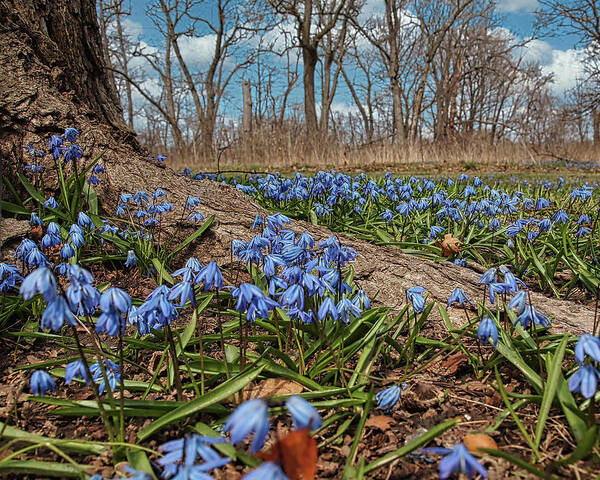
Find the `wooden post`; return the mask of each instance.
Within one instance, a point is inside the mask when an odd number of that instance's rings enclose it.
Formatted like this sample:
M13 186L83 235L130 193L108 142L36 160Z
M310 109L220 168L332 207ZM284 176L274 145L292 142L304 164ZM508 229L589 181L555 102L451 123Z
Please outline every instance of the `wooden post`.
M244 140L248 140L252 132L252 100L250 83L247 79L242 82L243 98L243 111L242 126L243 136Z

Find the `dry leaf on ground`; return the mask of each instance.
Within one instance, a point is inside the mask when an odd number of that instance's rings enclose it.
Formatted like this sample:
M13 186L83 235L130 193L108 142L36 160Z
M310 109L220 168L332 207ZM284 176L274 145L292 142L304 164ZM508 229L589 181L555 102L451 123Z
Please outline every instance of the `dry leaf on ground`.
M390 429L391 425L396 423L394 419L391 417L383 415L373 415L368 418L364 426L377 429L384 431Z
M442 255L445 257L451 257L461 252L462 243L459 239L452 236L453 235L449 233L444 236L444 240L441 243L437 242L442 251Z
M300 393L303 391L303 387L299 384L293 381L285 379L269 378L252 385L249 385L244 389L243 394L245 400L283 395L292 395Z
M469 451L473 453L484 453L479 451L480 448L498 449L496 442L490 436L486 434L469 434L464 437L463 442Z
M459 352L450 356L444 361L440 365L440 375L452 375L456 373L459 367L463 364L467 363L468 357L463 352Z

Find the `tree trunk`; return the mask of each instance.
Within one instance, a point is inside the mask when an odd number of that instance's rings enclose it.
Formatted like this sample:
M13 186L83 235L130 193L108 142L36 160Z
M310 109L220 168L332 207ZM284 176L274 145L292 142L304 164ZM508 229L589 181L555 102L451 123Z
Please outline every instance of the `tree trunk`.
M242 121L243 137L245 141L249 140L252 133L253 126L252 125L252 109L253 111L252 103L251 86L249 80L242 81L243 105L243 116Z
M318 59L317 50L309 47L303 46L302 50L303 56L303 74L304 96L304 102L306 126L309 133L313 133L317 131L318 125L315 101L315 72Z
M101 210L113 214L120 193L162 188L174 206L173 216L164 219L165 227L182 238L194 231L195 225L179 225L187 196L198 196L202 202L200 210L206 216L214 214L217 220L200 242L193 243L182 255L196 255L204 262L216 259L226 270L230 259L231 239L250 240L254 234L251 228L255 215L268 213L235 188L209 181L196 182L151 162L123 120L116 93L105 66L94 0L4 0L0 5L0 14L4 21L0 29L0 39L4 48L0 52L4 75L0 87L0 152L2 156L4 172L9 178L25 164L22 145L32 143L40 148L51 134L61 133L70 125L81 130L80 144L89 157L105 150L102 160L106 171L102 184L97 186ZM454 288L459 285L472 299L480 294L477 272L448 263L439 264L402 253L398 249L381 247L340 235L341 242L355 248L359 255L354 265L358 284L383 304L398 308L403 301L406 288L418 285L425 285L431 298L444 303ZM542 312L554 316L554 325L573 334L593 328L594 312L592 308L570 302L548 299L532 292L533 302ZM290 227L297 232L307 231L320 241L332 234L328 229L295 220ZM10 235L8 224L0 236L0 248Z
M595 108L592 113L593 117L593 142L595 146L599 146L600 144L600 109Z

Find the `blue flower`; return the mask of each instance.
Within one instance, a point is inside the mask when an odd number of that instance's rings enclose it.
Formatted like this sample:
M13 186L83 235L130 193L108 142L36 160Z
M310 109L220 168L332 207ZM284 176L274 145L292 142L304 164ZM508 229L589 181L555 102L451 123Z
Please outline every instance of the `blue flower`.
M199 274L194 278L194 283L202 282L204 285L204 291L208 290L212 288L215 288L220 291L223 287L224 283L222 274L216 262L212 261L204 267L200 269Z
M67 148L64 154L64 162L66 163L70 161L77 162L77 160L81 159L83 155L83 153L81 149L78 145L74 144L71 145L71 146Z
M483 283L487 285L491 284L496 282L497 273L497 269L495 267L491 267L493 268L488 269L480 278L478 283Z
M298 310L304 310L304 303L305 299L304 294L304 290L301 285L296 284L290 286L281 294L280 301L282 305L288 308L288 310L294 308Z
M79 248L85 244L85 240L83 236L83 230L77 224L73 224L70 229L69 233L68 238L74 247Z
M70 243L65 243L61 249L60 254L60 258L65 259L65 260L71 258L75 255L75 251L73 247Z
M394 385L388 388L377 393L375 398L376 398L377 405L385 411L389 411L395 406L399 399L401 395L403 388L406 388L406 382L402 386L398 385Z
M147 203L150 201L150 197L148 193L144 191L137 191L130 197L136 205L140 205L143 203ZM121 198L122 198L123 201L123 195Z
M28 275L24 280L20 288L20 294L23 296L24 300L28 300L38 293L42 294L46 302L50 302L57 297L57 285L56 280L50 269L46 267L40 267Z
M393 220L394 213L391 210L387 209L381 214L381 218L387 223L391 223Z
M24 238L17 247L15 253L15 257L22 261L26 261L24 260L33 249L37 249L37 245L31 240L27 238Z
M286 407L291 414L295 430L307 428L314 430L320 428L322 425L322 421L321 417L317 411L309 402L298 396L294 395L289 398L286 402Z
M466 295L461 288L457 287L451 294L447 301L447 305L449 308L452 304L456 303L460 305L465 305L466 303L473 304Z
M464 472L469 479L473 479L476 471L484 478L489 478L486 469L471 455L466 447L461 442L452 449L440 448L423 448L420 451L447 455L440 461L439 468L439 475L440 479L445 479L449 477L454 473Z
M30 266L48 266L49 263L45 255L36 247L31 249L28 253L26 257L27 264Z
M362 313L362 309L358 305L354 303L348 298L345 297L337 303L336 308L341 318L347 325L352 317L360 318Z
M231 431L231 442L234 444L241 442L254 432L254 437L251 446L251 453L254 454L262 448L265 442L270 427L267 404L262 399L253 399L243 403L234 411L225 424L223 430L225 432Z
M566 224L569 220L569 215L563 210L558 210L553 216L552 218L553 224L560 222L564 224Z
M131 299L127 293L116 287L111 287L103 293L100 299L100 306L102 313L98 318L96 325L96 331L99 333L106 333L111 336L122 335L125 329L125 321L123 315L128 313L132 304Z
M94 174L98 174L105 173L105 171L104 167L99 164L96 164L92 170L92 171Z
M50 198L43 203L44 208L54 209L58 209L59 207L59 203L55 200L53 196L50 197Z
M498 330L496 325L494 321L488 317L482 319L478 328L478 336L481 344L487 345L491 336L492 339L492 343L495 348L498 341Z
M190 210L200 204L200 200L198 197L192 196L188 196L185 207L186 209Z
M107 312L113 310L122 313L127 313L131 305L131 297L124 291L117 287L111 287L102 294L100 301L100 306L103 311Z
M115 391L117 385L119 385L121 381L120 369L119 365L108 359L104 359L103 363L110 390ZM92 373L93 381L98 384L99 383L98 389L101 396L106 389L106 385L99 362L96 362L90 366L90 372Z
M71 278L71 283L66 291L66 295L70 308L79 315L89 314L93 314L99 303L100 297L100 292L89 282ZM69 270L69 274L72 278L71 269L77 265L73 265Z
M508 304L508 308L512 309L516 308L518 315L522 314L526 306L527 300L527 294L526 290L519 290L514 296Z
M125 265L125 267L129 268L137 266L137 258L134 251L132 250L128 250Z
M32 212L30 217L30 221L29 222L31 226L42 226L43 224L43 222L39 217L36 212Z
M183 281L176 284L171 288L167 297L170 302L178 298L179 298L178 306L183 307L189 300L193 308L195 304L195 296L193 288L192 283L187 281Z
M568 382L568 387L571 392L577 392L581 393L583 397L587 399L591 398L595 395L600 377L600 373L594 366L587 364L579 367L579 368L570 378Z
M244 476L244 480L289 480L279 464L272 462L264 462L258 467L254 470L248 473Z
M160 465L164 467L163 478L190 479L192 480L208 478L213 479L204 473L215 468L218 468L232 461L229 457L221 457L216 451L211 448L211 444L225 443L226 439L222 437L208 437L195 434L193 435L188 435L181 439L173 440L162 444L158 449L165 454L156 462ZM196 464L196 460L199 455L205 463L200 464Z
M518 317L514 323L515 327L519 322L526 330L532 321L536 325L541 325L545 328L549 326L551 323L550 319L546 316L537 311L534 306L527 306L524 310L522 314Z
M194 212L188 216L188 220L190 220L196 223L199 221L203 220L206 218L199 212Z
M58 331L66 324L72 326L77 325L77 321L66 300L61 296L57 296L50 302L49 302L41 317L40 325L42 329L49 329L53 331Z
M164 161L166 158L167 160L167 156L162 154L158 154L156 158L159 163L165 162Z
M320 306L318 310L318 316L319 320L323 321L328 316L334 320L338 320L339 316L339 312L337 310L334 302L332 298L327 296Z
M77 137L81 134L80 133L77 129L71 127L67 127L65 130L63 137L70 142L73 143L77 141Z
M89 379L86 371L85 366L82 360L78 360L68 363L65 370L65 384L71 384L74 379L79 379L84 380L88 384L90 383L90 379Z
M574 349L575 357L578 364L581 365L585 362L585 356L587 355L593 360L600 363L600 339L593 335L587 333L583 333L580 337Z
M261 226L263 226L264 223L262 218L260 215L256 215L254 221L253 220L252 230L254 230Z
M508 284L504 283L492 283L488 285L489 291L489 298L491 303L495 305L495 297L497 293L502 293L507 294L511 292L510 287Z
M423 295L425 288L420 286L412 287L407 289L406 293L409 300L412 304L415 314L423 312L425 308L425 299Z
M79 212L78 217L78 222L77 220L78 225L82 228L92 228L95 226L91 219L88 215L83 212Z
M361 289L359 290L358 290L355 296L352 301L355 305L360 306L362 306L363 310L369 310L371 307L370 299L369 299L367 294L366 294L365 290Z
M44 396L47 391L56 391L56 384L52 377L46 372L42 370L37 370L33 372L30 381L30 389L33 394L40 396Z

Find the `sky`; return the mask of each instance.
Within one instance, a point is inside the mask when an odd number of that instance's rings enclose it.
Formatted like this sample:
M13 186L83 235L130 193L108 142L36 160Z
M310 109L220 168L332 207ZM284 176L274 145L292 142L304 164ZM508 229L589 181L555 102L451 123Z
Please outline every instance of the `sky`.
M552 90L558 96L563 95L565 91L574 85L577 77L583 73L581 52L576 48L577 38L559 33L553 36L546 35L532 39L526 48L525 54L526 58L538 61L542 66L543 74L552 74L554 79ZM497 0L496 12L501 15L501 26L506 29L517 39L528 39L533 35L535 22L535 11L538 6L538 0ZM132 15L126 22L126 30L131 34L152 43L152 39L158 38L151 21L145 14L148 1L144 0L130 0L132 5ZM184 39L182 47L185 51L189 61L198 65L207 61L211 56L214 43L210 35L191 39ZM335 103L337 109L344 110L344 103L348 109L352 109L352 102L349 96L341 92ZM370 13L380 11L383 7L383 0L367 0L366 7ZM212 9L216 4L216 0L205 0L205 8Z

